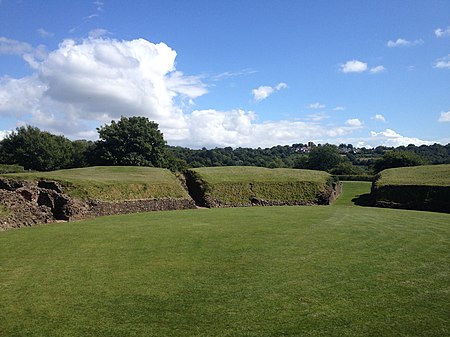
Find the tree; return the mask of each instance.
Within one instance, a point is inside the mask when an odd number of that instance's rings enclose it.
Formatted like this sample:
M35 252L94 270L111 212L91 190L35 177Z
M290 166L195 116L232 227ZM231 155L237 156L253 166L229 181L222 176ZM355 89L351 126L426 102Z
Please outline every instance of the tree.
M402 167L423 165L424 161L421 157L413 152L405 151L394 150L385 153L382 158L375 161L374 164L374 172L376 173L380 172L385 169L391 168Z
M81 140L76 140L72 142L73 150L73 158L72 167L85 167L97 164L96 163L96 158L95 154L96 146L93 141Z
M158 167L162 167L166 165L166 143L161 132L158 130L158 124L143 117L122 117L118 122L112 121L110 125L105 125L97 129L100 139L97 143L97 149L101 164L108 165L152 166Z
M329 144L325 144L325 145L314 147L309 154L308 164L308 168L316 170L328 171L343 161L343 160L340 154L337 146Z
M54 135L48 132L42 131L36 127L28 126L22 126L17 129L0 142L0 162L7 164L15 164L20 165L29 170L47 171L71 167L73 160L73 147L71 141L62 136Z
M355 166L349 161L343 161L330 170L330 173L336 175L361 175L365 173L360 167L356 166Z

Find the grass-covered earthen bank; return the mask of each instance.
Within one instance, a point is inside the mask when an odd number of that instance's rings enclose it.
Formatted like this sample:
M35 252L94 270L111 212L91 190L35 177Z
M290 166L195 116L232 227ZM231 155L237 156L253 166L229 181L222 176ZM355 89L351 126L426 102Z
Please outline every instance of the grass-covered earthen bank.
M97 216L161 210L169 210L191 208L196 206L179 180L168 170L159 168L139 167L115 167L94 167L79 169L62 170L50 172L39 172L12 174L3 175L0 179L0 203L4 209L0 214L0 229L28 226L60 220L74 220Z
M372 188L372 198L375 205L383 207L387 207L411 209L444 212L450 213L450 165L430 165L389 169L382 171L374 182Z
M218 207L264 205L298 205L329 204L339 195L341 185L333 181L332 177L327 172L319 171L292 169L271 169L259 167L220 167L198 168L189 170L187 174L188 186L200 205L211 207Z

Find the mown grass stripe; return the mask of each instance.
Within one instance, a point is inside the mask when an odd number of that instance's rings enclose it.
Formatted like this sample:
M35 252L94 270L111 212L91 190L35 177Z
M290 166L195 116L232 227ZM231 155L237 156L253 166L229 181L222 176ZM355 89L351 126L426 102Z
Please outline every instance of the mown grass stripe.
M106 217L85 221L0 232L0 335L11 336L255 336L444 336L449 334L450 221L450 214L395 210L354 206L351 200L358 194L369 193L370 183L345 183L343 197L331 206L267 207L173 211Z

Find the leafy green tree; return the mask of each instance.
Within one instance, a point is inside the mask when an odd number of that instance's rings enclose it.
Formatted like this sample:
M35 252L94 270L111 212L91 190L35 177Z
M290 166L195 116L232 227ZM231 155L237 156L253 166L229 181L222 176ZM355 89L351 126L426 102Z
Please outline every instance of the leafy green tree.
M159 167L163 167L167 165L166 158L166 143L161 132L158 130L158 124L143 117L122 117L118 122L112 121L110 125L105 125L97 129L100 139L97 143L97 150L101 164L108 165L152 166Z
M405 151L394 150L385 153L382 158L375 161L374 164L374 172L376 173L380 172L385 169L392 168L401 167L416 166L424 164L424 160L420 156L413 152Z
M81 140L76 140L72 142L73 150L73 158L72 167L84 167L91 166L96 164L95 155L95 149L96 145L93 141Z
M308 163L308 168L315 170L329 171L343 161L342 157L340 154L337 146L329 144L325 144L320 146L314 147L309 154Z
M365 173L364 170L359 167L354 165L349 161L343 161L330 170L330 173L336 175L361 175Z
M22 166L27 170L48 171L66 168L70 167L73 161L73 147L71 141L62 136L54 135L46 131L42 131L36 127L28 126L22 126L17 129L0 142L0 161L5 164L16 164Z

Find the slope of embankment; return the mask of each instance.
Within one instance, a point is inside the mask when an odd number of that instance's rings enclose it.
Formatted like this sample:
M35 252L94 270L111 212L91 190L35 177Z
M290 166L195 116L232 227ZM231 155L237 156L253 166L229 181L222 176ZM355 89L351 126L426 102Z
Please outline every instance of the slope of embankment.
M41 223L53 222L59 220L73 220L96 216L158 210L194 208L195 204L176 176L166 169L143 167L116 167L95 167L54 171L50 172L39 172L1 175L0 180L0 229L28 226Z
M208 168L198 168L189 170L186 175L186 181L191 195L198 205L208 207L223 207L265 205L294 205L329 204L340 194L341 184L333 182L332 177L326 172L318 171L291 169L271 169L259 167L210 167Z
M372 190L371 194L376 206L409 209L434 211L450 213L450 165L430 165L411 167L395 168L382 171L377 177L372 186Z

